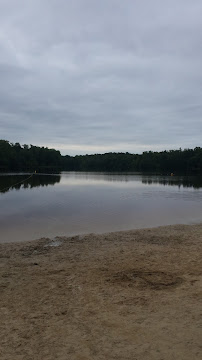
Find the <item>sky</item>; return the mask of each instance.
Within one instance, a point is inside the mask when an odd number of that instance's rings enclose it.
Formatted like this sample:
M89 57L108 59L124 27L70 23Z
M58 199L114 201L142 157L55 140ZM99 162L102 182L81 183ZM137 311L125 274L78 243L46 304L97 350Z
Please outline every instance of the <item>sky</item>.
M157 151L201 146L202 122L202 36L202 0L101 0L0 0L0 138L14 143L29 144L58 149L64 155L68 155L114 152L142 153L144 151Z

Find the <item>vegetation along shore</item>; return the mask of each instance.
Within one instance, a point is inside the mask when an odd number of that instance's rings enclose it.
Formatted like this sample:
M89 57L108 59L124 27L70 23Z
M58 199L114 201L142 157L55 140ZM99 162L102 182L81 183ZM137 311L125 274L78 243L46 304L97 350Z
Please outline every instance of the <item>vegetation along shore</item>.
M147 171L168 173L175 172L173 173L196 174L202 174L202 148L198 147L191 149L166 150L160 152L146 151L141 154L119 153L111 152L111 153L88 155L67 156L62 156L58 150L30 145L21 145L18 143L13 144L5 140L0 140L0 171L59 171L63 170L70 171L138 171L142 172Z

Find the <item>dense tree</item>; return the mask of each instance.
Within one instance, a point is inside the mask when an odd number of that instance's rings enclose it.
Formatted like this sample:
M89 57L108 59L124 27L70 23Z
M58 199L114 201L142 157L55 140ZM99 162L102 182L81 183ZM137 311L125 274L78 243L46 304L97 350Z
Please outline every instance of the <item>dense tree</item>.
M0 170L3 171L7 170L16 171L21 171L26 170L33 171L37 170L38 171L42 169L47 170L52 170L56 168L60 168L62 164L62 158L60 152L55 150L42 147L42 148L35 146L31 145L29 146L24 144L22 148L19 143L13 144L5 140L0 140Z
M58 150L24 144L22 147L19 143L12 144L5 140L0 140L0 171L52 171L50 172L63 170L70 171L85 171L130 172L134 171L162 173L176 173L197 174L202 173L202 148L198 147L194 149L183 149L165 151L159 152L147 151L142 154L118 153L111 153L88 155L78 155L74 157L68 155L62 156Z

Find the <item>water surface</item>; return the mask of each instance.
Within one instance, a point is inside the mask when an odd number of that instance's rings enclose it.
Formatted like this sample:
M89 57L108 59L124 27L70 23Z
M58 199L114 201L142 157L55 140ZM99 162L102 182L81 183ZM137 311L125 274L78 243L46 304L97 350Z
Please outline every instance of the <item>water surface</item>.
M86 173L65 172L59 175L32 174L0 174L0 242L5 242L30 240L43 237L67 236L94 232L98 233L164 225L184 223L188 224L202 222L202 178L132 174Z

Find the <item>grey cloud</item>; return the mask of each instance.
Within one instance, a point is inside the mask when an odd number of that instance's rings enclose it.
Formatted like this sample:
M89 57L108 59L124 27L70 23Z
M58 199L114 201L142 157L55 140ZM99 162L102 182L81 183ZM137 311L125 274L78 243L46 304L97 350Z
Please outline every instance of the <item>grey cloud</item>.
M200 34L202 29L201 20L202 3L198 0L192 2L185 0L165 2L158 0L151 1L91 0L60 1L52 0L39 1L11 0L0 4L0 137L16 142L39 144L49 146L53 145L64 153L103 152L108 149L112 151L139 151L181 147L191 147L200 146L199 135L202 129L201 116L201 103L202 81L201 69L202 51Z

